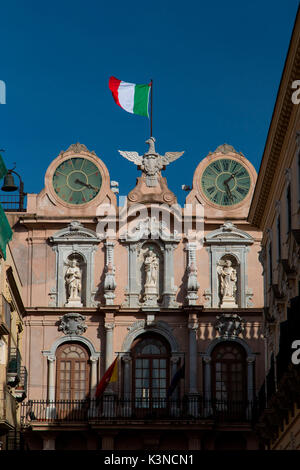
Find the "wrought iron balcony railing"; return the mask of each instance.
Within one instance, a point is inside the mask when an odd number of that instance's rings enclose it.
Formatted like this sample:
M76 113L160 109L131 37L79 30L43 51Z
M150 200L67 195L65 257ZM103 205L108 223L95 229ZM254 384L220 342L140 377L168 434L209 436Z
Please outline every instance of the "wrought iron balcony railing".
M9 212L26 212L26 207L23 206L27 204L24 204L24 195L21 199L19 194L0 194L0 202L2 206L4 211Z
M20 371L20 380L16 387L14 391L14 396L18 402L21 402L26 398L27 394L27 380L28 376L27 369L25 366L21 366Z
M21 356L19 351L18 348L11 348L10 351L8 364L7 369L7 383L12 386L16 386L20 381L21 365Z
M107 396L98 403L94 400L61 400L57 401L39 400L30 400L26 403L22 403L22 421L23 425L33 424L39 422L47 422L51 423L64 422L102 422L108 420L139 420L143 421L154 420L195 420L204 419L217 421L234 422L248 422L253 420L256 407L254 403L246 401L207 401L200 397L189 397L178 400L156 399L142 399L130 400L122 399L112 396Z

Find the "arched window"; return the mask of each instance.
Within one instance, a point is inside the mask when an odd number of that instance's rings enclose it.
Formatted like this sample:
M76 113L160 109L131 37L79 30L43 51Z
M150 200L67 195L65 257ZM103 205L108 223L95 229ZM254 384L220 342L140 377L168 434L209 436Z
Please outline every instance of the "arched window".
M240 405L246 404L247 394L247 380L246 376L247 368L246 357L244 349L238 344L229 341L222 343L215 348L212 354L212 383L213 401L215 402L218 409L240 409Z
M170 355L169 346L161 337L154 335L143 335L136 340L133 344L132 350L133 362L133 380L134 402L136 408L166 408L166 402L167 388L169 384L169 366Z
M56 400L81 400L86 398L89 393L90 370L89 359L89 355L85 347L77 343L67 343L62 345L57 349L56 390Z

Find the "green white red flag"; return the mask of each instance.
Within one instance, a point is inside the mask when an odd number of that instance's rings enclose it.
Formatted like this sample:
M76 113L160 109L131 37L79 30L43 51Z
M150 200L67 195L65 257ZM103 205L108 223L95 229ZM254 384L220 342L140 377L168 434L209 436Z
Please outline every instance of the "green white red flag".
M120 107L126 111L131 113L149 117L148 105L149 103L149 96L151 84L135 84L122 81L114 77L110 77L109 82L109 89L111 90L113 97L115 101Z

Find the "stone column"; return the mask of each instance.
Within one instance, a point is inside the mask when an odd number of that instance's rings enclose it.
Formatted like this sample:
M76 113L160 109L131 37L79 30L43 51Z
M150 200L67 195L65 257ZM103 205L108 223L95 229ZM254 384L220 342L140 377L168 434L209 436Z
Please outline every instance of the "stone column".
M132 360L131 355L127 354L122 357L122 361L124 362L124 395L123 412L123 416L128 417L132 416L131 415L132 405L131 398L132 400L131 387L132 382L131 377L131 364Z
M189 335L189 389L189 393L197 393L197 366L197 343L196 332L198 328L198 323L188 323Z
M105 323L106 335L106 347L105 368L106 371L112 363L114 359L113 352L113 339L114 323ZM109 383L106 388L103 394L104 395L103 400L104 398L103 409L103 415L106 417L113 417L115 414L115 395L112 389L112 385Z
M55 356L50 355L47 357L48 361L48 399L50 403L47 407L46 412L46 416L49 420L49 418L55 418L56 416L55 399L55 375L56 377L55 371L56 373L55 368L56 360Z
M177 302L176 304L175 300L174 271L174 264L173 253L175 246L171 243L165 243L164 252L164 267L163 290L163 301L164 307L177 307Z
M193 416L198 416L198 406L199 394L197 388L198 369L197 366L197 340L196 333L198 328L198 324L194 321L190 321L188 325L189 333L189 413Z
M91 371L90 390L90 395L91 399L93 399L95 398L95 394L97 383L97 365L98 359L94 357L91 356L90 360L91 362Z
M178 402L179 397L179 393L178 386L176 386L176 387L172 394L170 398L171 400L171 415L174 416L178 416L180 409ZM170 361L171 363L171 374L170 383L177 371L178 367L179 357L177 356L172 356Z
M56 360L55 356L48 356L48 397L49 401L55 401L55 364Z
M95 400L95 395L97 384L97 368L98 358L93 356L90 357L91 364L90 385L90 397L91 399L88 412L88 416L90 417L97 416L97 406Z
M122 357L122 359L124 363L124 399L126 400L130 400L131 398L131 365L132 359L129 354L127 354Z
M248 406L247 415L248 419L251 419L252 415L253 404L254 398L254 392L253 388L254 380L254 364L255 358L251 356L247 356L247 365L248 363L247 372L247 385L248 383L247 390L247 394Z
M138 286L137 279L137 243L130 243L128 246L128 253L129 257L128 264L128 294L127 292L128 300L128 307L138 307L139 305L140 286Z
M211 388L211 357L206 356L203 358L204 366L204 415L205 417L211 414L212 407L211 406L212 393Z
M113 354L113 336L114 324L112 323L107 323L106 325L105 323L106 335L106 350L105 365L105 369L107 370L109 366L110 366L114 359Z

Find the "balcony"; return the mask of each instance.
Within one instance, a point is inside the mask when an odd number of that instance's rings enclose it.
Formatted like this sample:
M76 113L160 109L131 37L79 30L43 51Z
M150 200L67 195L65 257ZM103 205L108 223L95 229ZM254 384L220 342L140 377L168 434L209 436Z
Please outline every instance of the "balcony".
M10 194L2 194L4 193L0 194L0 202L5 212L26 212L26 204L24 204L24 196L21 200L19 194L14 195Z
M17 401L18 402L22 402L27 396L27 379L28 375L27 370L25 366L21 366L20 371L20 380L16 387L15 388L13 394Z
M16 424L16 402L13 396L6 390L0 390L0 430L5 432L15 428Z
M19 350L16 348L11 348L10 351L8 364L7 369L7 384L13 387L17 386L20 381L21 375L21 356Z
M179 400L153 399L145 399L127 400L107 395L98 405L95 400L61 400L57 401L37 400L30 400L22 405L21 419L23 424L32 426L47 423L57 424L62 423L83 423L98 424L115 421L127 423L132 421L141 423L159 421L187 421L196 423L200 420L206 420L216 422L251 422L255 413L255 407L253 403L232 401L207 401L200 397L187 397Z
M4 315L2 319L0 314L0 334L3 335L9 335L11 326L11 314L10 305L7 301L3 295L1 297L2 304L2 308Z
M294 340L299 339L300 323L299 311L300 307L300 296L290 300L290 306L287 311L287 320L280 323L280 338L279 351L275 360L271 360L271 366L268 374L259 394L259 418L256 425L257 430L263 442L268 446L278 438L280 430L293 419L295 405L300 406L300 397L299 393L300 385L300 370L298 365L294 365L291 361L291 357L293 351L291 347Z

